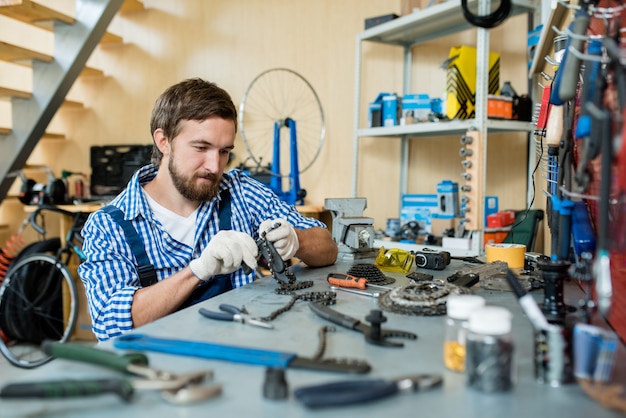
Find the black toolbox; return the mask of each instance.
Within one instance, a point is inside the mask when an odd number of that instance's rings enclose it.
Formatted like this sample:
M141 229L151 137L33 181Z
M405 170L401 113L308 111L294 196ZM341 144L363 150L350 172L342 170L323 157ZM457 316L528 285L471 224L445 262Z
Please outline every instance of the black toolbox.
M150 163L153 146L152 144L147 145L135 144L133 145L122 145L92 146L90 150L91 179L90 184L90 189L92 197L99 197L101 196L112 197L120 193L126 186L128 181L137 169Z

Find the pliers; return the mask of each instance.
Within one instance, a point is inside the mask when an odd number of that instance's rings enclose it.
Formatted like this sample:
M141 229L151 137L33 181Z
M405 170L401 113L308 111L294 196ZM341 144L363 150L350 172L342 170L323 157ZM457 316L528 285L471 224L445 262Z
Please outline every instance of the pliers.
M204 370L182 374L176 374L152 368L148 364L148 358L144 354L137 352L122 354L74 343L61 343L54 341L47 340L42 343L42 350L54 358L61 358L98 365L140 377L139 379L115 378L80 380L65 379L45 382L31 382L8 384L0 390L0 398L52 398L82 396L91 396L106 393L115 393L125 401L131 400L135 390L160 390L163 398L167 401L173 403L188 403L207 399L217 396L221 393L221 385L201 386L200 383L207 378L211 379L213 374L211 370Z
M365 403L388 397L402 391L416 392L425 389L433 388L441 385L443 381L441 375L419 374L397 378L392 380L376 379L342 381L299 388L294 391L295 398L308 408L317 408Z
M372 325L370 326L356 319L336 311L320 303L310 303L309 305L311 310L321 317L342 326L362 333L368 343L388 347L403 347L403 343L389 341L388 338L399 337L413 340L417 339L417 335L408 331L396 330L381 330L381 324L387 320L380 310L372 310L366 318Z
M227 304L220 304L219 308L221 312L212 311L204 308L199 308L199 313L205 317L218 320L238 322L268 329L274 329L273 325L259 318L252 317L246 312L245 307L241 309L233 305Z

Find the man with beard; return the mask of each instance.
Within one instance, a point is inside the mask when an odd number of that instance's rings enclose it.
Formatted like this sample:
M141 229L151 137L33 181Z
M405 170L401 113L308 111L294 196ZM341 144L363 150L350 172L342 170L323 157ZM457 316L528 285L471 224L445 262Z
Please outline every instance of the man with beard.
M256 268L258 251L255 241L264 231L284 261L296 256L311 268L333 264L337 257L337 247L325 225L318 220L302 216L294 207L279 199L272 190L239 170L224 172L234 145L237 126L237 111L228 93L213 83L195 78L183 81L169 88L157 99L152 113L150 126L154 143L152 162L135 173L124 190L105 208L91 214L82 231L84 239L83 250L87 258L79 267L79 274L85 286L94 335L102 341L167 315L182 308L252 282L256 272L246 273L242 267L244 263L252 269ZM133 246L127 239L124 226L131 225L156 274L154 283L145 284ZM281 227L267 231L279 222Z

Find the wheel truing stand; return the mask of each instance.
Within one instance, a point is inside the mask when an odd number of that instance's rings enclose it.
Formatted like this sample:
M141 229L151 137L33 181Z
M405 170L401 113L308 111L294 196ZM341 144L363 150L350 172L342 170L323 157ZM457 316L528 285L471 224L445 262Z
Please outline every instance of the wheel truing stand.
M298 159L297 138L296 121L290 118L282 120L274 121L273 159L271 166L270 188L283 200L292 205L299 204L304 204L304 198L306 195L306 190L300 188ZM290 134L289 144L290 146L290 172L289 177L290 183L290 187L288 191L283 191L282 182L280 158L280 134L283 127L289 128Z

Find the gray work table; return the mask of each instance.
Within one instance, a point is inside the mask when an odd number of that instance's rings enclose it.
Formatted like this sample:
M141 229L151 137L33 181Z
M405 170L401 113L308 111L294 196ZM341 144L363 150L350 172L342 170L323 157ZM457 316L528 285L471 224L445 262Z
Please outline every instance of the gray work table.
M373 368L369 374L344 374L287 368L286 375L291 395L285 400L268 400L261 395L266 369L260 366L157 353L146 352L153 367L175 372L209 369L214 370L214 381L223 385L223 394L217 398L189 405L168 404L156 391L139 391L131 403L124 403L116 395L103 395L90 398L54 400L0 400L0 417L38 416L71 417L188 417L205 416L234 417L253 416L276 417L311 417L320 415L338 417L400 417L417 416L440 417L604 417L620 415L602 407L586 395L577 383L554 387L535 381L533 366L533 329L511 292L488 291L476 286L473 292L485 296L488 304L507 307L513 314L513 331L515 342L515 386L510 392L489 394L481 393L466 387L464 374L447 371L442 360L443 316L410 316L384 312L387 319L382 329L399 329L418 333L418 340L394 340L404 342L404 348L390 348L367 344L360 333L337 326L335 332L327 334L325 357L352 358L367 360ZM274 294L277 284L270 276L249 285L232 291L139 328L133 332L154 336L293 352L305 357L311 357L317 349L319 327L332 324L313 313L304 301L297 301L291 310L279 316L272 322L276 329L268 330L237 323L212 320L198 314L199 307L216 310L221 302L245 307L252 315L265 316L282 307L290 300L290 296ZM299 387L348 379L391 378L414 373L433 373L443 375L444 382L441 388L411 394L403 393L378 401L362 405L315 410L308 410L293 397L293 390ZM13 382L71 378L76 379L120 376L115 372L87 364L57 359L41 367L0 376L0 385ZM363 321L370 310L378 308L376 299L338 291L336 304L330 308ZM316 281L315 287L304 290L329 290L325 275L331 271L346 272L351 263L339 263L328 268L311 269L301 266L291 267L299 281L312 279ZM450 275L461 262L454 260L443 272L430 272L443 277ZM404 275L385 273L395 278L398 285L409 283ZM619 383L626 381L623 366L615 371ZM624 347L620 346L617 363L625 363ZM98 345L106 349L113 349L112 340ZM577 289L577 285L567 285L566 296ZM543 291L535 291L538 301L542 300Z

